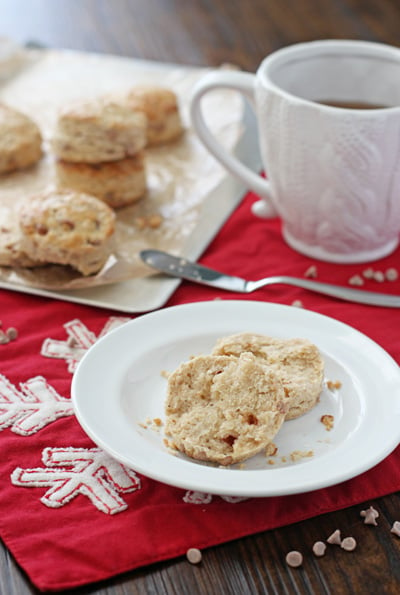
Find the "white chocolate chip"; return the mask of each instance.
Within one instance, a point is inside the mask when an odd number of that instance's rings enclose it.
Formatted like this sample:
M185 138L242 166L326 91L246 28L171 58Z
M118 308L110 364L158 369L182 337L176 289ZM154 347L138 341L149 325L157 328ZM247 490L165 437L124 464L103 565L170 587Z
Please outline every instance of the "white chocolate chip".
M192 564L196 564L200 563L202 559L202 555L200 550L196 548L189 548L186 553L187 560Z
M67 340L67 343L68 347L73 348L77 346L78 344L78 343L75 337L71 335L70 335Z
M14 340L18 337L18 333L17 329L13 327L9 327L6 331L6 334L8 338L10 341Z
M340 530L336 529L328 538L327 541L329 544L340 545L341 545L342 540L341 539L341 534Z
M395 534L396 536L400 537L400 522L398 521L394 521L393 525L391 529L391 533Z
M356 548L357 544L355 539L352 537L345 537L341 543L341 548L345 550L346 551L352 551Z
M312 550L315 556L320 557L322 557L325 553L326 549L326 545L325 543L321 541L316 541L318 542L315 542L312 548Z
M303 557L301 553L295 550L290 552L286 555L286 563L290 566L295 568L301 566L303 561Z
M0 345L9 343L10 340L8 336L1 330L0 331Z
M303 302L300 300L294 300L291 305L292 306L302 308L304 307Z
M385 276L383 272L381 271L375 271L373 274L373 279L377 282L382 282L385 280Z
M371 506L366 510L362 510L360 513L360 517L364 517L364 524L374 525L377 526L377 524L376 520L379 516L379 515L378 511Z
M385 276L388 281L395 281L397 280L399 275L397 269L393 268L386 269Z
M305 271L304 276L308 278L316 278L318 273L317 272L317 267L314 265L312 265Z
M362 274L364 278L369 279L373 279L374 273L373 269L370 267L366 269L365 269Z
M364 285L364 281L362 277L359 275L354 275L349 279L348 283L351 285L356 286L360 286Z

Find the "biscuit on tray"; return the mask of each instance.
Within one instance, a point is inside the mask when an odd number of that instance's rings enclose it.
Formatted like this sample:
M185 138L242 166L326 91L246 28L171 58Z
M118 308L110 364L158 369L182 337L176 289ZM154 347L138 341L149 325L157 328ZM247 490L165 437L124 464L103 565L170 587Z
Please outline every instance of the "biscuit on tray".
M57 190L39 194L27 199L21 206L19 212L19 222L23 237L22 248L32 259L45 263L69 265L84 275L89 275L99 271L105 263L111 251L110 241L115 229L115 212L101 200L89 195L72 191Z
M34 267L43 264L30 258L24 251L22 247L23 238L18 219L17 211L6 207L0 207L0 266L13 267Z
M144 113L132 110L114 101L99 98L91 101L84 101L76 103L62 110L58 117L52 139L52 150L59 159L72 162L97 163L120 160L137 154L146 145L146 128L147 120Z
M289 406L289 400L278 378L260 360L250 353L244 353L237 357L204 355L195 357L182 364L169 376L166 405L166 422L165 431L172 439L174 447L194 459L227 465L242 461L258 453L270 443L282 425Z
M246 333L240 333L231 336L219 339L212 353L216 355L235 356L239 357L242 352L250 352L254 354L258 361L262 362L279 377L290 399L290 407L286 416L287 420L296 418L307 412L318 402L322 389L324 374L324 363L318 348L308 340L299 338L288 339L274 338L258 334Z
M26 168L36 163L42 157L42 138L41 133L36 123L24 114L0 102L0 174L8 173L17 170Z
M135 156L119 160L99 163L79 163L60 160L56 160L56 170L57 184L62 188L69 188L78 191L91 194L102 200L114 209L132 204L142 197L146 191L146 173L143 152L140 152Z
M181 135L183 130L176 94L172 90L161 87L151 86L138 86L131 89L125 98L126 105L133 111L141 111L147 116L147 145L157 145L173 141Z

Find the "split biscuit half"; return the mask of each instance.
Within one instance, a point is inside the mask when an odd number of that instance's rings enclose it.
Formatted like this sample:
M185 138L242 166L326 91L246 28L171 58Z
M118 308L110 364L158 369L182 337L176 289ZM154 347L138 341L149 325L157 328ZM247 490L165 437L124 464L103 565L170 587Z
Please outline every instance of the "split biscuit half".
M289 405L288 399L278 378L261 362L251 353L242 353L238 358L207 355L195 357L182 364L169 376L166 406L166 434L171 436L174 447L194 459L227 465L239 462L251 457L267 447L279 430L285 418Z
M286 416L287 420L297 418L311 409L318 401L323 388L324 368L324 361L317 347L307 339L297 338L289 339L277 338L245 332L229 336L218 340L212 352L215 355L234 356L239 357L244 352L250 352L254 354L259 362L264 363L281 381L290 399L290 407Z

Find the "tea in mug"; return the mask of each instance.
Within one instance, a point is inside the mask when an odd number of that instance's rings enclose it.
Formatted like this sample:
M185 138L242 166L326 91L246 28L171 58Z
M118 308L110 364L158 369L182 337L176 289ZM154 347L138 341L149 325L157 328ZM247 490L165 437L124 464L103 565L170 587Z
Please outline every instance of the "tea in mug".
M347 109L367 110L370 109L382 109L392 107L392 106L380 104L375 104L367 102L360 102L362 101L355 102L324 100L317 100L316 103L332 107Z

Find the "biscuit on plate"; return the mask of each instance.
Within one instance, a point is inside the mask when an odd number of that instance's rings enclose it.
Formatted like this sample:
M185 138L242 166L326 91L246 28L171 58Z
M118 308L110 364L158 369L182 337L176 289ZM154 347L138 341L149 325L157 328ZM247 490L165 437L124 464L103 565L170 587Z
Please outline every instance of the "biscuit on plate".
M79 102L65 108L59 113L51 143L52 149L58 158L67 161L89 163L96 163L120 160L137 154L146 145L146 116L141 112L133 111L122 105L113 101L101 98L90 101Z
M261 362L251 353L243 353L238 358L208 355L195 357L180 365L168 378L168 387L166 405L166 434L172 437L173 447L195 459L226 465L242 461L258 453L270 443L282 425L289 406L289 401L278 378Z
M69 265L85 275L89 275L100 270L105 263L111 251L110 241L115 229L115 212L101 200L89 195L72 191L55 190L39 194L27 199L19 208L19 222L23 237L22 248L32 259L47 263Z
M132 157L120 160L95 164L70 162L62 160L56 160L56 175L58 185L63 188L68 188L93 195L115 208L126 206L135 202L146 193L146 172L143 151Z
M318 402L322 389L324 374L324 363L318 348L308 340L300 338L286 339L269 337L260 334L240 333L231 336L219 339L212 353L216 355L235 356L239 357L242 352L251 352L272 371L279 377L290 399L290 407L286 416L287 420L295 418L307 412Z
M148 145L156 145L166 143L176 139L182 134L183 130L176 94L172 90L161 87L153 86L137 86L130 90L125 99L126 103L131 109L143 112L147 118L147 141Z
M22 248L22 241L23 239L19 224L17 211L13 209L5 207L0 207L0 266L15 267L34 267L43 264L30 258Z
M26 168L36 163L42 157L42 136L37 124L26 115L0 102L0 174L8 173L17 170Z

